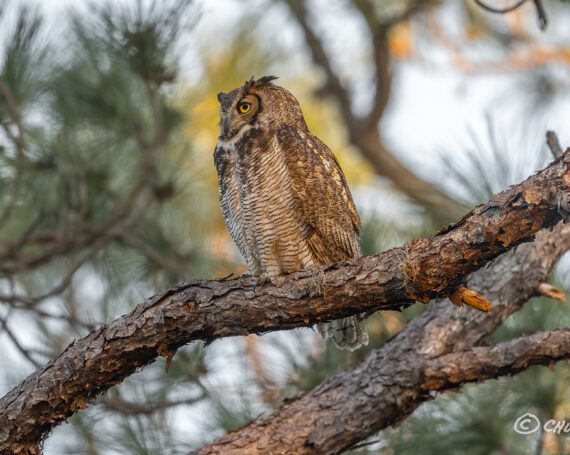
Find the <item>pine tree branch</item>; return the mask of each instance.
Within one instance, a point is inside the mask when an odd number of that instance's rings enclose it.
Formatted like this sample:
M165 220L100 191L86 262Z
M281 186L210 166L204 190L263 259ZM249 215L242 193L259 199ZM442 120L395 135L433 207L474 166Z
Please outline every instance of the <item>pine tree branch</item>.
M490 334L511 314L522 306L546 278L553 265L570 246L570 227L561 223L553 229L539 232L535 242L522 245L501 256L469 277L468 284L477 288L498 303L489 316L477 311L463 311L451 305L431 305L419 316L414 319L381 349L372 352L363 363L348 371L332 377L306 395L294 398L264 419L258 420L239 430L228 434L199 450L196 454L248 454L248 444L253 444L255 454L273 454L284 448L286 454L337 454L392 424L402 421L420 405L434 396L421 386L422 373L416 367L447 355L468 352L472 347L486 342Z
M421 387L426 392L440 391L457 387L464 383L485 380L518 373L533 365L548 365L559 360L570 358L570 327L551 331L541 331L529 336L522 337L490 347L476 347L463 352L447 354L427 361L422 367Z
M257 420L237 431L229 433L190 455L271 455L281 453L299 455L338 454L381 429L404 419L422 402L432 399L436 393L456 388L465 383L515 374L533 365L548 365L556 361L570 357L570 328L547 332L541 332L506 342L493 347L478 347L429 359L412 352L398 360L379 356L368 359L359 367L331 378L309 393L280 407L276 412L265 418ZM374 367L379 369L370 377Z
M153 87L148 89L149 96L152 107L155 132L151 142L144 141L137 127L133 129L133 136L137 139L142 155L140 161L140 176L137 182L125 197L115 202L115 208L109 218L94 226L90 223L84 223L82 219L72 230L68 230L69 226L65 224L57 231L47 235L52 241L47 243L45 248L35 249L30 254L23 247L30 243L33 238L34 222L29 227L30 233L26 232L23 236L15 241L0 244L0 275L10 276L22 271L38 267L52 260L56 257L86 248L92 248L97 245L101 248L131 226L137 219L150 202L152 194L152 184L157 168L157 162L167 143L167 136L164 130L162 106L160 105L158 87Z
M308 287L315 270L303 271L276 279L274 284L256 286L256 279L195 281L175 287L137 306L135 310L70 345L60 356L30 376L0 400L0 451L9 450L15 453L38 453L38 444L55 425L87 405L88 401L161 355L171 357L177 348L193 340L201 339L209 342L217 338L301 327L357 313L399 308L416 300L428 301L432 298L452 295L467 275L521 242L530 241L540 229L553 227L561 218L558 213L556 201L570 194L570 150L544 170L492 198L489 202L472 211L456 224L448 226L435 235L380 254L322 267L326 280L324 295L310 297ZM384 370L381 362L374 371L383 378L407 377L401 369ZM339 383L359 376L364 366L340 376ZM410 405L399 409L396 415L405 415ZM312 392L318 395L323 392L324 385ZM481 315L493 321L493 311L491 316ZM371 429L379 428L377 421Z

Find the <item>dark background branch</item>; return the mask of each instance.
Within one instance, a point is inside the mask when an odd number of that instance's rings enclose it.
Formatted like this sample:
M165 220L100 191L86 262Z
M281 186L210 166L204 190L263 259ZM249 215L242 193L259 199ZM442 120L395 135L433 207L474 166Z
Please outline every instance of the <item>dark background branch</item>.
M448 223L464 214L467 207L444 193L433 184L422 179L405 167L383 143L379 130L379 124L390 97L392 74L391 62L388 47L388 34L390 27L428 7L431 1L415 1L399 16L385 20L378 18L374 3L366 0L354 1L354 7L361 15L367 26L373 48L374 78L375 83L372 109L363 117L355 115L351 107L350 90L343 86L340 76L337 74L321 40L310 24L305 0L284 0L301 28L315 65L324 72L325 82L321 91L336 101L347 129L350 141L374 167L376 173L390 179L394 186L419 204L427 208L439 222Z

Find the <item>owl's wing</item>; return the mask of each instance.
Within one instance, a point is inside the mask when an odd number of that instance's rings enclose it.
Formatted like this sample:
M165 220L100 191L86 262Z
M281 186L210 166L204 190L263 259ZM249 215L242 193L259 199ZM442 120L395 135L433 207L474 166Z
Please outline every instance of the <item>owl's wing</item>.
M242 210L239 194L239 190L234 170L235 166L235 159L232 152L218 144L214 153L214 160L217 171L218 177L219 196L221 209L224 220L232 237L240 252L245 259L248 257L246 247L245 234L243 229Z
M310 226L307 240L316 263L321 264L344 260L360 256L360 251L357 238L361 228L361 222L344 175L337 160L328 146L307 131L300 131L289 126L283 126L278 129L277 138L287 165L298 214Z

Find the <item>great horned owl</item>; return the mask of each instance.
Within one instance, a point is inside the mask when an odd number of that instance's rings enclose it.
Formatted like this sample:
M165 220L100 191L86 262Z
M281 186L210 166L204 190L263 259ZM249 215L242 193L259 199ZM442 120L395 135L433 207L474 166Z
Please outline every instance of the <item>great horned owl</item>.
M309 267L359 257L361 253L357 239L362 225L339 163L327 145L310 133L297 99L287 90L272 83L274 76L267 76L259 79L246 81L244 85L227 93L219 92L221 133L213 155L218 175L219 195L223 217L240 252L245 257L250 274L269 278ZM358 315L319 325L319 331L324 338L332 338L336 345L342 348L354 349L369 341L363 317Z

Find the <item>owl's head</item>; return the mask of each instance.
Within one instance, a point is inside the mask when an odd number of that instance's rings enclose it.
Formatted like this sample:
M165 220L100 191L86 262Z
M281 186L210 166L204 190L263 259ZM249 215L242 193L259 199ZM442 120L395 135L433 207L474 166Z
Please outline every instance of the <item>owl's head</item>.
M229 140L236 136L246 125L265 127L272 127L278 124L287 124L298 128L307 129L300 106L295 97L287 90L272 83L278 77L272 76L265 76L257 80L251 79L247 81L240 87L228 92L221 92L217 94L220 105L220 139Z

